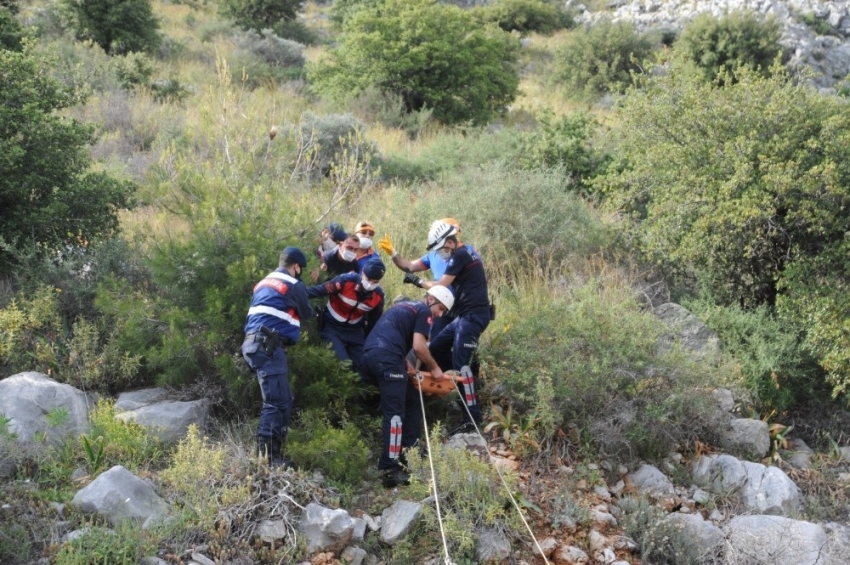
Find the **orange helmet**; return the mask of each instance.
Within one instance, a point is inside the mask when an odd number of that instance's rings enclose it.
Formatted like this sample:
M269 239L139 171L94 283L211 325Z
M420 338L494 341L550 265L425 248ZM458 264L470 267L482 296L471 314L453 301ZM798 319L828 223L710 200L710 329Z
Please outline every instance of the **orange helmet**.
M456 232L457 234L461 233L461 229L458 220L454 218L448 217L449 218L444 218L440 221L442 221L456 228Z
M372 231L374 234L375 228L371 223L367 221L361 221L355 226L354 233L357 233L366 230Z

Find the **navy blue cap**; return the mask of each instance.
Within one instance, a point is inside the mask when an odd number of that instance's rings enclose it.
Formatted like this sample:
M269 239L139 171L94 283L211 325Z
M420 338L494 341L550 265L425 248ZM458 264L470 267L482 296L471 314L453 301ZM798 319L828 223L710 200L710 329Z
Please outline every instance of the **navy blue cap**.
M303 268L306 268L307 264L307 260L305 255L301 249L293 246L289 246L285 248L281 254L284 264L297 264Z
M345 231L342 225L337 222L331 222L327 227L330 233L332 239L337 242L341 242L348 238L348 235Z
M386 267L379 257L374 257L367 262L363 268L363 274L371 280L381 280L386 271Z

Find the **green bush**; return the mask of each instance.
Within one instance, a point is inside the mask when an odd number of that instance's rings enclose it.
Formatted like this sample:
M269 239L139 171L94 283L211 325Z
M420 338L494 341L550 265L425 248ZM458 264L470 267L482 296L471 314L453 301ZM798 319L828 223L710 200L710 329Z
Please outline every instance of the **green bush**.
M321 469L324 475L331 480L354 488L361 484L366 470L372 463L369 449L362 439L362 429L350 422L346 422L340 427L333 427L327 419L328 408L314 408L303 413L300 418L300 425L291 431L287 446L286 453L299 468L312 469Z
M94 441L102 441L103 449L103 461L101 467L105 469L110 468L115 465L122 465L134 472L138 472L158 464L163 455L163 445L155 436L149 433L146 428L132 421L126 422L116 418L116 412L113 401L101 399L90 413L91 428L87 436L90 443ZM80 453L84 452L81 439ZM104 440L97 440L100 436Z
M189 509L197 516L197 526L206 532L212 530L216 516L222 507L242 503L250 498L251 486L245 483L227 484L228 461L226 449L221 445L213 444L205 437L201 436L197 427L193 424L188 428L186 437L180 441L172 456L170 466L159 473L159 477L179 498L184 508Z
M334 0L331 6L329 15L331 20L337 28L341 29L348 18L357 11L367 7L371 8L379 4L382 0Z
M114 530L98 526L92 527L82 535L62 546L56 554L53 562L57 565L100 565L107 563L118 565L135 565L143 558L148 556L156 551L157 547L144 530L131 523L125 523Z
M500 294L502 316L498 326L490 329L490 342L483 352L488 378L505 388L502 394L537 414L544 437L550 437L560 426L575 425L603 452L635 458L655 458L666 455L673 447L688 448L697 438L712 443L718 440L722 425L716 406L707 389L714 378L710 364L699 368L679 352L656 353L656 342L662 330L652 314L642 312L633 290L614 277L592 278L583 284L564 288L563 276L551 271L544 276L551 284L536 281L533 273L517 279L513 285L523 291Z
M109 54L120 54L139 51L154 52L160 44L159 23L153 13L150 0L65 0L65 5L73 17L73 24L78 38L91 40L98 44Z
M371 87L401 96L408 111L413 112L427 108L432 109L435 118L447 124L467 122L484 123L500 112L515 98L518 87L518 76L515 67L519 49L519 41L498 29L478 26L471 15L457 7L441 4L433 0L386 0L358 10L345 21L341 43L323 59L309 68L309 78L315 88L321 93L340 100L356 95Z
M19 51L22 49L23 30L10 9L0 5L0 49L5 49Z
M302 5L303 0L219 0L219 14L231 20L244 30L252 30L273 29L281 22L295 20L296 16Z
M528 168L548 168L561 167L576 186L584 186L587 180L603 172L610 157L593 145L593 137L599 125L592 115L585 113L578 113L557 117L545 110L538 118L537 128L522 134L520 138L519 157L521 166Z
M721 18L717 18L709 14L700 14L684 28L674 47L676 52L699 67L708 81L715 81L722 73L733 73L740 67L747 67L757 71L766 77L770 72L774 61L781 53L779 42L781 31L779 22L774 19L763 20L752 12L734 12Z
M759 414L782 413L817 397L823 385L824 375L809 352L805 350L802 336L797 325L778 318L765 304L752 310L745 310L738 305L721 306L704 299L682 302L709 327L716 332L721 342L721 348L736 359L743 384L749 389L755 402L755 408Z
M262 34L250 29L236 39L236 44L239 48L257 54L268 64L283 68L290 67L300 68L304 66L304 46L288 39L282 39L274 34L271 29L263 29Z
M365 125L350 114L335 114L317 115L311 112L306 112L302 114L298 130L298 143L307 156L310 162L309 167L322 175L326 175L330 172L332 165L340 163L347 148L352 149L354 154L359 158L361 163L367 163L376 150L375 144L362 138L362 134L365 130Z
M431 431L429 455L425 454L424 447L406 454L412 477L409 496L418 501L430 495L432 478L430 461L433 461L434 472L433 481L438 485L443 526L449 551L453 558L475 559L476 535L470 525L482 526L506 532L518 532L523 530L521 519L506 493L517 493L517 478L515 474L503 471L504 484L490 462L482 459L479 455L466 449L447 448L442 440L440 426L435 426ZM440 527L433 505L424 505L425 531L419 534L418 551L425 552L429 544L439 537ZM393 562L421 562L421 559L402 559L394 553Z
M653 43L648 36L637 33L630 22L614 22L608 19L603 19L593 25L577 28L570 33L565 44L555 54L555 80L563 84L577 96L584 99L593 100L606 93L621 94L634 82L633 74L642 74L653 53Z
M283 39L274 34L270 29L264 29L262 34L249 30L235 38L236 48L233 66L241 70L241 74L246 77L249 83L256 86L266 83L274 83L301 76L304 64L303 45L287 39Z
M408 112L400 95L388 92L383 92L374 87L370 87L348 100L343 105L362 120L373 120L390 127L400 128L407 132L410 137L414 138L426 128L431 121L433 111L426 108L418 111Z
M846 252L845 234L850 230L850 221L844 211L850 204L850 170L845 165L850 157L850 114L843 99L821 95L816 89L791 79L779 69L770 77L742 68L735 83L719 89L697 77L674 73L648 81L645 91L635 92L622 105L621 155L628 167L600 178L600 189L607 192L619 209L631 214L646 256L662 265L673 283L687 288L696 276L720 304L740 303L748 309L763 304L779 307L779 313L796 323L808 336L806 344L827 370L838 394L850 380L845 353L826 361L843 347L832 338L843 335L846 275L842 253Z
M83 97L62 87L59 82L43 71L44 61L30 53L0 50L0 66L4 71L0 76L0 167L4 172L0 177L0 239L17 247L27 243L38 245L47 252L86 242L94 242L110 235L118 229L118 212L132 204L131 196L135 188L131 183L118 181L105 173L91 170L92 161L88 146L93 140L93 129L89 126L61 116L57 111L79 103ZM8 251L0 251L0 264L11 262Z
M544 0L498 0L493 3L483 7L472 8L473 13L484 23L494 23L506 32L517 31L525 34L534 32L544 34L550 34L560 29L572 27L573 23L571 16L567 13L559 10L554 4Z

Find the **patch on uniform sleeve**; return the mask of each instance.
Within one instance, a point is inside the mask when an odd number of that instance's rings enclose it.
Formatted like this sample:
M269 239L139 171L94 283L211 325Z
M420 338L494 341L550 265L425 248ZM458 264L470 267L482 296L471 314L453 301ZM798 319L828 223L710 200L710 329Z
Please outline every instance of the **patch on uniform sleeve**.
M432 325L432 317L430 316L427 318L427 322L429 326Z

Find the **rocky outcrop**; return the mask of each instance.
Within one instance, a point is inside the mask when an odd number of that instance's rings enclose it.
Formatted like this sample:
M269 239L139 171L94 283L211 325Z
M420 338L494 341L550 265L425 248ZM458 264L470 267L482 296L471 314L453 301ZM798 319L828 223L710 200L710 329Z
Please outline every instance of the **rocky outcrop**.
M695 460L693 464L693 478L695 483L709 491L721 495L738 495L746 510L763 514L787 515L797 512L801 504L801 496L798 486L780 469L746 461L740 461L730 455L710 455Z
M782 27L780 42L788 57L790 67L798 69L809 68L818 75L812 80L815 86L826 89L833 89L850 74L850 3L840 0L621 0L609 5L610 11L589 12L580 0L568 0L567 5L578 11L577 22L592 23L607 15L618 21L630 21L639 31L662 30L679 31L699 14L708 13L718 17L734 11L745 10L766 17L776 18ZM809 26L805 20L821 22L819 26Z

